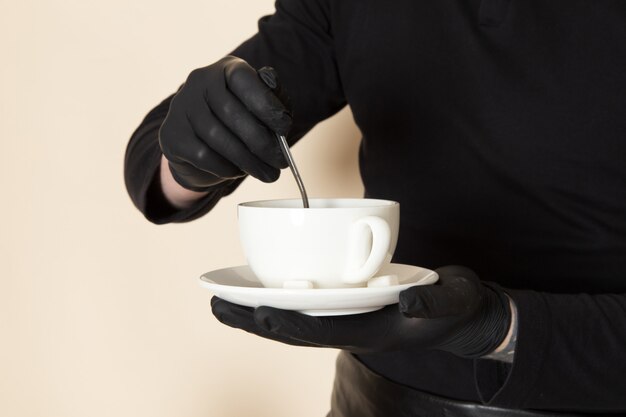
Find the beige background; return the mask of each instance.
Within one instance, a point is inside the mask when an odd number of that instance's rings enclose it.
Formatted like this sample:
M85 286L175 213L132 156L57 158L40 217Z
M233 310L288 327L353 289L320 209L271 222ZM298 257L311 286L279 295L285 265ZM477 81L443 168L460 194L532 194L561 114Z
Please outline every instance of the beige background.
M298 196L293 180L286 174L276 184L266 185L250 180L206 217L187 225L154 226L143 219L126 194L122 173L124 149L130 134L150 108L175 89L192 69L211 63L256 31L257 18L273 11L273 0L201 0L163 1L25 0L17 2L2 1L0 20L0 190L2 194L0 244L0 416L92 416L323 416L328 408L336 351L282 346L218 324L209 311L209 293L197 285L196 278L204 271L244 263L237 236L236 203L247 200ZM356 161L359 134L347 109L315 129L294 151L311 196L360 196L362 192Z

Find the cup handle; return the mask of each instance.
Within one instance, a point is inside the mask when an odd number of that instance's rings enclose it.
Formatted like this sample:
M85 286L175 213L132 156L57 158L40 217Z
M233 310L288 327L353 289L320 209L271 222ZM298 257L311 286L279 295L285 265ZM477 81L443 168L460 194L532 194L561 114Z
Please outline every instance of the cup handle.
M387 222L380 217L372 216L366 216L354 222L352 226L352 236L350 244L348 267L342 277L342 281L347 284L356 284L365 282L373 276L379 269L386 259L391 241L391 231ZM362 257L358 255L367 250L364 246L369 246L368 240L363 238L363 227L369 227L372 235L372 242L371 249L367 258L361 265L354 265Z

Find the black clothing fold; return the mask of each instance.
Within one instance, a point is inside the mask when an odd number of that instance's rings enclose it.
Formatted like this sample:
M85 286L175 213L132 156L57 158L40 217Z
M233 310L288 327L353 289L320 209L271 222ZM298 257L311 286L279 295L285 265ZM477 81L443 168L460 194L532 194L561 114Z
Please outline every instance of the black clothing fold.
M356 358L347 352L339 352L336 363L336 375L331 402L331 410L326 417L486 417L604 417L615 416L615 414L586 414L576 413L546 412L531 410L516 410L485 405L473 402L461 401L450 399L420 391L415 390L387 379L371 371Z

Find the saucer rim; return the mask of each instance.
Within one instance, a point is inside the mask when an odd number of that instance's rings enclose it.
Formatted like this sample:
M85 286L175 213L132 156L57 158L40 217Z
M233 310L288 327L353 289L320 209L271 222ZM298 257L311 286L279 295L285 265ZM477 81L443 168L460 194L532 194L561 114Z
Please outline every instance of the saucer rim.
M430 285L436 283L439 277L435 271L425 268L413 265L396 263L391 263L387 266L397 266L415 268L415 273L409 278L411 281L388 286L376 287L356 287L334 288L317 288L303 289L268 287L263 287L257 277L252 273L256 280L251 282L260 284L253 287L223 284L206 277L206 275L220 272L221 271L231 271L244 268L251 271L249 265L245 264L217 269L202 274L199 278L201 285L205 287L208 285L245 291L278 292L281 294L291 294L295 295L306 294L310 294L323 295L324 293L335 294L338 292L346 293L347 296L353 293L359 294L363 292L368 292L384 290L401 290L417 285ZM419 272L424 270L425 274L418 279L415 279ZM420 284L420 283L429 280L433 281L426 284Z
M233 303L254 308L263 305L300 312L312 316L331 316L366 313L398 302L398 297L400 292L413 286L426 285L431 285L438 281L438 274L434 271L419 266L400 264L389 265L403 265L414 271L409 280L397 285L376 287L298 289L268 288L260 286L256 287L221 284L204 276L222 271L232 273L233 269L245 268L249 271L250 267L246 265L217 269L201 275L198 280L201 287L207 289L215 295ZM255 276L255 282L261 284Z

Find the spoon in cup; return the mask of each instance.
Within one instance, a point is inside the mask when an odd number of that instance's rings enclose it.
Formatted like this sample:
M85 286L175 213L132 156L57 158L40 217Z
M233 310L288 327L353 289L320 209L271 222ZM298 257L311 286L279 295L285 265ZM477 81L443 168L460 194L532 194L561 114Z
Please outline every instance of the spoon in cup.
M288 163L288 164L297 184L300 191L303 203L303 208L309 208L309 204L307 194L303 182L291 153L289 146L284 135L276 134L277 138L283 154Z

